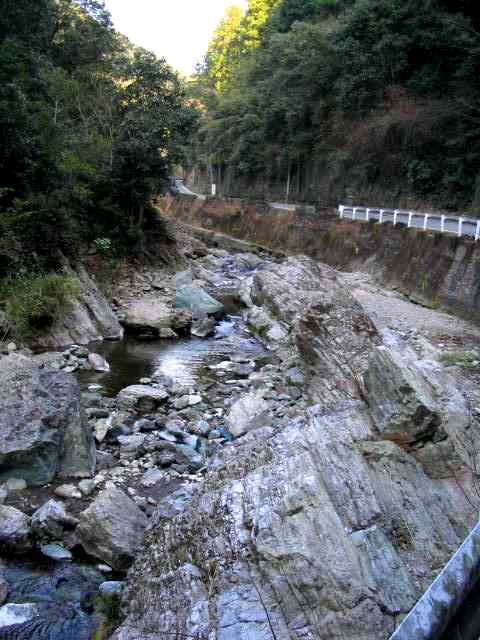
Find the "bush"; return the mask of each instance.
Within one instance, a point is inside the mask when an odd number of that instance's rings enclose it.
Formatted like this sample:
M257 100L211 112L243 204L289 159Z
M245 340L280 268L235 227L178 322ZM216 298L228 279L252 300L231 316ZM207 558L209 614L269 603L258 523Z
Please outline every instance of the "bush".
M76 278L58 274L39 275L11 278L1 281L0 290L5 307L6 316L16 336L21 339L29 339L46 330L71 309L73 299L80 291L80 284Z

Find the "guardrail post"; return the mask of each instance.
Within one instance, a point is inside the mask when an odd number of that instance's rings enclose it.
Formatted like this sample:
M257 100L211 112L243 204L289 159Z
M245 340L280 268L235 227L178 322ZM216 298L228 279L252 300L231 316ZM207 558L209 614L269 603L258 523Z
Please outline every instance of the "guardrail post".
M340 218L343 218L344 212L344 205L340 205L339 208L339 212Z
M423 229L425 232L428 228L428 226L429 214L425 214L424 219Z
M366 210L366 219L367 223L369 220L369 216L370 210L368 207Z
M395 226L397 221L398 211L399 210L394 210L394 212L393 225Z
M461 216L458 221L458 236L461 237L462 235L463 218Z
M441 232L444 232L445 230L445 215L442 215L441 218Z
M384 211L382 208L380 211L379 218L379 222L380 224L383 223L383 219Z
M356 209L354 206L352 216L352 220L355 220L356 218Z
M480 237L480 221L478 221L476 227L475 237L475 241L478 241Z
M410 228L411 226L413 214L413 212L409 212L408 219L408 227Z

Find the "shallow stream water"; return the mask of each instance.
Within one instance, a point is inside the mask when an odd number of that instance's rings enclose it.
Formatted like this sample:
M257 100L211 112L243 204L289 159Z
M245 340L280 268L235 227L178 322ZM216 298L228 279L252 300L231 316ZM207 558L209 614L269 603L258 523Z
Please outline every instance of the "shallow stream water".
M210 338L184 338L173 340L161 340L143 341L130 337L118 342L93 343L89 345L90 350L100 353L109 363L112 370L108 373L99 373L88 371L79 372L78 376L82 387L94 383L102 385L106 395L113 396L126 386L138 383L141 378L152 376L154 373L166 375L182 386L194 386L204 373L208 365L215 364L228 357L236 355L254 359L266 353L261 344L246 328L241 316L229 315L217 325L215 335Z

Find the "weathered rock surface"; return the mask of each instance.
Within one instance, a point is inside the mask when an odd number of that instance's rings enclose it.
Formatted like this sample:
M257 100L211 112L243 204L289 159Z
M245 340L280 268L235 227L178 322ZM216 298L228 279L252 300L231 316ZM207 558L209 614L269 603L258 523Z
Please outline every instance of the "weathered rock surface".
M233 436L238 437L247 432L265 425L268 420L268 415L269 405L263 398L263 390L249 393L243 396L233 404L226 417L226 424L228 429Z
M41 603L6 605L0 609L0 613L8 607L4 620L8 621L9 626L0 626L0 640L42 640L65 640L69 639L82 640L90 640L95 630L95 625L91 618L77 606L53 602L39 602Z
M455 381L436 363L419 361L413 352L404 345L395 344L389 347L383 345L375 349L364 377L367 401L371 409L375 424L382 438L403 443L412 443L427 437L431 438L437 434L443 439L447 433L465 432L469 422L468 409L465 400L456 388Z
M290 339L304 362L308 388L313 401L325 403L329 401L332 406L344 397L361 398L361 378L367 367L369 354L373 345L380 343L380 339L374 326L360 305L340 281L334 270L305 257L295 257L286 259L281 265L272 264L257 272L253 277L251 295L254 304L264 307L261 313L256 312L253 322L260 322L270 331L272 326L267 324L266 312L277 324L272 340L286 340L284 327L290 327Z
M454 551L466 529L461 517L465 499L460 490L439 488L427 477L418 463L393 442L375 442L372 420L361 403L351 401L333 411L312 410L307 425L294 424L273 437L238 441L237 448L224 450L203 491L174 519L154 521L146 539L146 550L133 569L126 602L131 603L129 623L140 636L154 625L159 633L171 631L175 619L183 633L219 639L271 637L270 623L277 638L320 637L327 632L334 640L387 638L394 628L396 615L407 612L442 562ZM183 598L181 606L175 594L181 592ZM220 469L222 457L228 473ZM141 609L138 593L144 601Z
M131 409L135 408L141 411L150 411L168 398L168 392L161 386L155 387L144 385L132 385L122 390L118 396L118 404L121 409Z
M257 307L249 318L285 365L284 384L293 392L305 387L317 405L278 427L274 420L264 420L264 412L285 396L274 389L279 375L267 368L255 377L258 390L234 401L224 421L231 432L243 436L215 453L204 481L188 498L173 495L171 501L163 500L154 514L145 539L145 549L132 568L124 602L129 615L115 639L150 638L176 633L212 640L291 640L323 637L335 640L386 640L464 538L476 515L471 508L468 482L461 485L450 475L435 470L445 451L458 470L470 466L465 444L471 426L466 405L454 382L438 363L422 360L385 336L383 343L371 320L332 271L305 258L290 258L279 265L266 265L255 273L245 299ZM273 327L281 329L273 338L266 334ZM267 383L271 392L259 391Z
M51 499L39 508L32 516L32 529L36 536L41 539L47 539L58 540L62 538L66 530L71 529L78 524L78 520L67 513L65 505L61 502Z
M45 368L40 368L34 360L18 355L10 355L2 360L0 372L0 481L12 477L23 478L30 485L41 485L50 482L56 474L65 476L88 477L93 473L95 466L95 450L93 436L84 416L80 401L80 390L77 382L71 375Z
M28 552L32 548L31 531L31 519L26 515L17 509L0 504L0 551L18 553Z
M191 334L196 337L205 338L213 334L215 329L216 323L215 319L210 317L201 317L199 318L194 318L191 328Z
M110 367L107 361L103 357L98 354L94 353L90 353L88 356L88 362L92 369L99 372L110 372Z
M216 300L201 288L191 285L184 285L178 287L176 291L175 303L175 307L179 309L186 309L192 311L193 315L204 316L212 316L219 317L225 313L223 304Z
M38 338L36 342L39 346L48 347L53 347L70 344L87 344L92 341L107 339L118 339L122 337L123 331L110 305L94 281L88 274L83 266L79 266L74 272L71 268L66 268L66 273L77 279L81 287L78 297L73 301L72 308L67 315L50 328L47 334Z
M146 516L127 495L112 485L100 493L96 499L80 516L80 523L76 529L76 533L82 545L87 552L118 570L125 570L129 567L141 545L147 522Z
M131 330L136 331L151 330L157 333L162 329L172 328L175 315L167 301L157 297L145 297L130 303L123 312L122 318L122 322L125 327Z

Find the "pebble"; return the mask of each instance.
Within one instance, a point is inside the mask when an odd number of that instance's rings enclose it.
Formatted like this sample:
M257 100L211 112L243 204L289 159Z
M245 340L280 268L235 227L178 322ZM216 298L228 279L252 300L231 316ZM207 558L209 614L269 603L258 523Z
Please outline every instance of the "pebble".
M100 385L96 384L92 384L88 386L88 391L92 392L96 392L101 390L104 388Z
M125 582L121 581L107 581L102 583L99 587L99 591L101 595L109 597L119 595L121 595L125 587Z
M108 574L113 572L113 569L109 566L105 564L99 564L94 567L99 571L99 572L104 574Z
M92 494L95 489L95 481L90 479L85 479L81 481L80 481L78 485L78 487L82 493L83 495L88 496Z
M46 545L42 545L40 548L41 553L47 557L54 560L59 561L69 561L73 559L72 553L60 545L56 544L50 544Z
M27 488L27 484L25 480L21 478L9 478L6 483L6 487L9 493L10 492L22 491Z
M159 482L164 479L164 473L158 469L151 469L144 474L141 481L141 485L144 487L149 487L153 486Z

